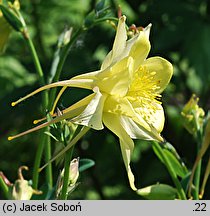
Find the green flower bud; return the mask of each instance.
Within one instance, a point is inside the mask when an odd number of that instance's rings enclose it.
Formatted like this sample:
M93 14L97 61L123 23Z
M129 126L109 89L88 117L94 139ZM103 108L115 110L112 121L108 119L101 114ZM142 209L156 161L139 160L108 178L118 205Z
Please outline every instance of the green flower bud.
M196 132L202 128L203 124L204 116L205 114L203 109L198 106L198 104L199 98L195 95L193 94L189 101L187 103L184 107L181 113L181 114L183 118L184 127L188 130L188 132L192 134L196 134Z
M6 20L16 31L23 32L26 26L24 21L20 13L19 12L19 1L15 1L14 4L12 4L9 2L7 6L0 3L0 9L3 15Z

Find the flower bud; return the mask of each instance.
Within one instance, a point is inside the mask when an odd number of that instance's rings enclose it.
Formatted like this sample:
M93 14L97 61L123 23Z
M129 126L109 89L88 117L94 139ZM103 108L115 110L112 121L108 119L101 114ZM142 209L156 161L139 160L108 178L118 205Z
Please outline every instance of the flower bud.
M23 32L23 31L25 27L25 23L21 15L18 10L19 10L20 4L19 6L19 1L16 0L13 5L9 1L7 6L0 3L0 9L5 19L16 31Z
M196 134L196 132L202 128L203 124L204 114L205 116L204 110L198 106L198 104L199 98L195 95L193 94L189 101L187 103L184 107L181 113L181 114L183 118L184 127L188 130L188 132L192 134Z

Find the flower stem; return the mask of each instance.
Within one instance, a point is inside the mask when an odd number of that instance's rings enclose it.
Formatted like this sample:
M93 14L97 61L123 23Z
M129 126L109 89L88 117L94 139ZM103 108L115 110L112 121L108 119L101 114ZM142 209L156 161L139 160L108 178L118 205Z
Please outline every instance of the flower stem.
M72 148L65 153L65 157L64 172L64 176L62 190L60 199L65 200L66 200L68 195L67 192L69 179L70 173L70 163L72 158L74 146L72 146Z
M36 155L34 167L33 175L34 189L37 189L38 183L39 172L38 170L40 166L43 149L44 144L45 146L45 157L46 161L49 161L51 157L51 147L50 138L47 138L47 139L43 136L46 136L43 134L39 143ZM37 73L39 76L40 85L45 85L44 73L43 73L42 69L36 50L28 32L26 28L25 31L22 32L22 34L29 48L32 55L33 60ZM52 169L51 165L49 165L46 170L46 176L50 189L52 186ZM49 92L45 91L43 93L43 108L42 106L44 114L48 106L49 101L48 100L48 93ZM45 131L50 130L47 128L43 130Z
M45 139L46 137L45 136L41 136L41 138L37 148L34 164L33 173L33 178L32 176L33 182L33 188L36 189L38 188L39 170L38 172L40 166L43 150L44 149ZM43 134L45 130L43 128L40 132L40 134Z
M195 171L194 181L195 189L193 192L193 197L195 200L199 200L200 183L201 169L202 161L202 157L198 163L197 167ZM202 135L200 131L201 130L198 130L197 135L197 153L198 155L201 147L202 139Z
M173 167L172 167L170 162L166 156L165 155L162 149L158 143L156 142L152 142L153 146L154 149L158 152L162 159L162 160L167 168L170 175L177 189L178 195L181 200L186 200L186 196L184 191L182 187L180 182L179 181L175 172L174 171Z

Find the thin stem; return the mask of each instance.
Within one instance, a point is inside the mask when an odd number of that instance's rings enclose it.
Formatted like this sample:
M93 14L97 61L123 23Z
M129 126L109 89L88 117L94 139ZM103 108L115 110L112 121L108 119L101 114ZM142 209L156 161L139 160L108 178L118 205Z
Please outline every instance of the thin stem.
M64 177L63 182L62 191L60 199L65 200L66 200L68 195L67 192L69 179L70 173L70 163L72 158L74 146L72 146L72 148L65 153L65 157L64 172Z
M195 200L199 200L200 183L201 172L202 159L202 157L199 162L195 171L194 181L195 189L193 192L193 196ZM201 130L198 130L197 135L197 153L198 155L201 147L202 139L202 135L200 131Z
M45 161L48 162L51 158L51 142L50 137L44 134L46 137L45 153ZM46 170L46 177L49 188L52 188L53 186L53 180L52 169L52 165L53 164L49 163L48 168ZM47 127L45 131L50 129L49 128L49 127Z
M202 160L200 160L198 164L195 172L195 176L194 180L195 190L193 192L193 196L195 200L199 200L200 181L201 169Z
M177 189L178 195L181 200L186 200L186 196L184 191L181 185L181 184L178 179L176 173L174 171L173 167L172 167L170 162L166 156L165 155L162 149L158 143L157 142L153 142L153 147L160 155L162 159L164 164L167 168L170 175Z
M38 183L39 169L42 155L43 149L43 145L45 145L45 158L48 162L51 157L51 145L50 141L51 141L49 138L47 139L44 138L45 135L43 134L40 142L38 148L35 160L34 170L33 172L34 188L37 189ZM43 73L39 59L36 51L32 41L29 34L28 35L27 29L24 30L22 34L29 48L32 55L32 56L36 70L39 76L40 85L45 85L44 73ZM48 166L46 170L46 176L49 187L52 187L52 167L50 166ZM48 93L49 92L45 91L43 93L43 113L47 109L49 101L48 100ZM50 130L47 128L44 131ZM46 143L44 142L47 141Z
M1 176L0 177L0 188L1 188L5 198L9 199L9 193L8 195L9 188L8 187L3 180Z
M46 136L40 136L40 141L37 148L34 164L33 173L33 178L32 176L33 182L33 188L36 189L38 188L38 184L39 174L38 170L39 170L40 165L43 151L45 142L46 142ZM45 130L46 129L44 129L40 131L40 134L43 134Z

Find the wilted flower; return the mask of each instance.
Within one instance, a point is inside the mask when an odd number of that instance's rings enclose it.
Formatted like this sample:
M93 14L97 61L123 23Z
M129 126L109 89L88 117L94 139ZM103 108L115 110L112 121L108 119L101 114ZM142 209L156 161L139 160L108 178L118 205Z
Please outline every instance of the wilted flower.
M9 198L13 200L30 200L33 194L37 194L38 195L42 194L42 192L37 190L34 190L31 185L30 182L30 181L24 179L23 174L22 176L22 171L23 169L28 170L28 167L26 166L21 166L18 170L18 178L13 185L10 181L6 178L2 172L0 172L0 177L2 178L5 183L5 184L9 186Z
M63 115L55 117L52 121L47 122L32 129L15 136L9 138L9 140L39 129L67 118L74 123L86 126L100 131L105 126L119 137L122 154L125 165L128 175L131 188L135 191L134 178L130 166L130 161L134 146L133 139L141 139L162 141L160 134L163 129L164 123L164 112L160 102L161 94L168 84L171 78L173 71L172 65L166 60L160 57L152 57L147 59L150 49L149 35L151 24L147 26L144 30L137 33L134 37L127 41L127 34L125 24L126 17L122 16L119 21L113 47L104 60L100 70L76 76L68 80L54 83L41 87L32 93L12 104L13 106L25 99L43 90L59 86L63 86L55 103L56 104L58 99L67 87L76 87L93 90L93 93L71 106L63 111Z

